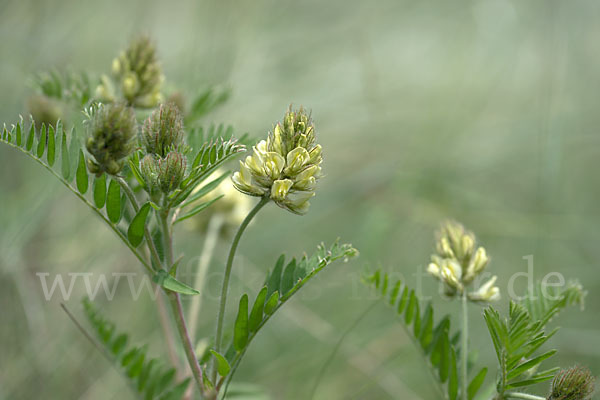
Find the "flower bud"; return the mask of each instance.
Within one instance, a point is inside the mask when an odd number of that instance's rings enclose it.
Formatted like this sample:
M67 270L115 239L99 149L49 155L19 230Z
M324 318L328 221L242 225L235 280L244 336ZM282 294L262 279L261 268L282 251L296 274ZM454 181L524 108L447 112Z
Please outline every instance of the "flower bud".
M277 124L269 134L266 140L260 141L253 149L253 153L240 163L240 171L234 173L232 177L233 184L239 191L254 196L269 196L279 206L294 213L303 214L307 212L310 204L308 200L315 195L316 182L320 177L322 158L322 151L321 146L315 143L314 126L311 119L305 112L303 108L293 112L290 108L284 116L282 124Z
M185 176L187 165L187 158L181 153L176 151L172 151L167 154L165 158L159 159L158 163L159 171L158 180L160 188L165 194L170 193L179 187Z
M42 123L47 126L51 125L54 126L59 119L63 116L63 111L59 104L55 100L44 95L33 95L27 99L27 108L34 121L41 126Z
M154 193L159 186L159 176L160 172L158 162L156 158L153 154L147 154L140 162L140 170L145 183L147 191L150 193Z
M581 367L573 367L568 369L564 369L558 372L554 377L551 386L551 392L547 399L550 400L583 400L590 399L593 394L595 386L595 380L591 373L587 368Z
M183 143L184 133L182 116L177 107L172 103L163 104L151 114L145 122L142 128L141 139L142 145L145 149L147 153L154 154L164 158L168 152L172 150L179 150Z
M112 73L127 103L134 106L150 108L156 106L160 101L162 97L160 91L164 79L161 68L158 62L154 45L148 37L141 37L134 40L125 51L120 54L112 63Z
M86 143L86 148L93 158L88 160L88 168L92 173L99 174L103 172L114 175L120 172L123 167L125 158L130 154L134 147L133 139L136 135L137 128L135 114L132 109L121 104L113 104L105 106L101 105L95 113L92 118L89 125L89 136Z

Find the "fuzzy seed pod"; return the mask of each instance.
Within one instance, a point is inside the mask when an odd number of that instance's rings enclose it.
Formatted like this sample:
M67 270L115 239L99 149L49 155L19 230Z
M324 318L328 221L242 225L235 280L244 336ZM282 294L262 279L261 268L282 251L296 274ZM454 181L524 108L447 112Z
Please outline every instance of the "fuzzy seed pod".
M137 131L137 127L134 110L121 104L110 104L112 105L100 106L90 122L89 129L89 136L86 143L86 148L93 157L93 159L88 159L88 168L91 172L99 175L103 172L114 175L120 172L123 167L125 158L133 151L134 145L133 139L136 135Z
M240 163L240 170L232 176L233 185L240 191L252 196L268 196L279 206L291 212L298 214L303 214L307 212L310 204L308 200L315 195L316 182L320 177L322 158L321 146L315 143L315 133L314 126L310 117L301 106L299 110L294 111L290 108L283 118L283 123L277 124L269 134L267 140L260 141L253 149L253 154Z
M168 152L172 150L179 150L183 142L184 133L183 126L183 120L178 108L172 103L163 104L150 115L142 127L141 142L147 153L154 154L164 158Z
M171 151L165 156L167 157L158 160L159 173L158 178L159 188L166 194L170 193L179 187L185 176L186 175L187 161L186 157L181 153L176 151Z
M554 377L551 386L551 392L547 399L548 400L585 400L590 399L593 394L595 386L595 380L591 373L587 368L581 367L573 367L568 369L564 369L558 372Z

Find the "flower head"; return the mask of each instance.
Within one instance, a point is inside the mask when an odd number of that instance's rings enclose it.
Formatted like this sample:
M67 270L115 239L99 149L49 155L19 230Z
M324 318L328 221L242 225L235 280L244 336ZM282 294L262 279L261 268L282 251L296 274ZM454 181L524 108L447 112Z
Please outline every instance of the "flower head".
M179 110L172 102L165 104L161 104L158 109L154 110L144 123L141 133L141 142L147 153L154 154L164 158L168 152L172 150L178 150L183 144L184 133L183 124L183 119Z
M86 148L93 157L93 159L88 159L88 168L92 173L99 174L103 172L114 175L121 171L124 164L124 160L132 151L134 147L134 143L133 139L136 135L137 131L137 126L134 111L129 107L127 107L122 104L111 104L109 105L100 105L93 115L89 125L89 136L86 143Z
M485 248L476 246L476 239L474 234L468 231L460 224L452 220L443 224L438 234L436 245L436 254L431 256L431 262L427 268L427 272L444 283L445 293L450 297L463 293L466 289L485 268L489 261ZM493 286L497 277L493 277L474 292L468 295L471 301L491 301L499 299L499 289Z
M573 367L568 369L564 369L560 371L554 376L551 387L551 392L547 400L585 400L591 398L594 391L594 378L589 370L583 367Z
M315 195L316 182L320 177L322 158L322 150L320 145L315 143L315 133L314 126L310 117L303 108L294 111L290 108L283 118L283 123L278 123L269 134L266 140L260 141L253 149L253 154L247 157L244 162L240 162L240 170L234 173L232 178L235 188L244 193L254 196L269 196L278 206L297 214L303 214L307 212L310 204L309 199Z
M161 87L164 80L161 67L157 59L155 46L147 36L141 36L131 42L128 48L112 61L112 74L121 93L129 105L139 107L150 108L156 106L162 100ZM114 97L114 89L108 77L104 76L100 85L96 90L97 95L105 101L112 101Z

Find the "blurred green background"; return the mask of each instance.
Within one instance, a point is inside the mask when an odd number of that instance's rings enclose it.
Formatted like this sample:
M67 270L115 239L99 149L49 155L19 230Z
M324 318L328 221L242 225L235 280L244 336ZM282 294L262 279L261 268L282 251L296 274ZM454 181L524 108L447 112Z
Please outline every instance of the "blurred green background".
M33 74L55 67L109 73L112 58L139 32L149 33L157 44L170 91L179 88L190 96L213 84L233 88L231 100L205 120L232 123L237 130L261 138L291 103L311 108L325 155L324 176L308 216L298 217L271 206L261 213L241 243L230 305L246 290L253 296L282 249L290 256L312 251L321 240L330 243L338 236L361 250L361 259L326 270L272 320L253 344L235 380L261 386L271 399L309 399L313 384L337 340L375 300L359 281L366 264L395 270L414 286L421 284L415 271L424 269L433 245L433 233L442 219L457 218L476 233L493 258L489 268L498 276L506 309L506 285L513 273L527 270L524 256L533 255L535 279L557 270L568 279L579 278L588 292L586 311L565 312L556 323L564 327L551 341L560 350L553 362L565 366L580 363L600 372L599 227L600 83L600 3L596 1L512 0L436 1L180 1L0 1L0 121L15 122L32 91L28 84ZM77 330L59 306L59 297L45 302L36 272L140 272L137 262L88 209L38 165L12 149L0 145L0 399L131 399L126 383ZM320 383L314 399L436 399L425 365L389 309L379 304L350 332ZM154 305L144 298L134 303L124 287L111 302L97 298L103 313L140 342L150 342L152 355L165 356ZM199 334L212 335L218 279L227 249L226 241L216 249ZM478 363L491 367L486 383L494 383L495 360L479 308L471 307L472 346L480 349ZM204 240L200 234L181 228L177 246L188 255L186 271L191 272ZM442 311L454 312L455 305L439 298L434 280L423 278L422 289ZM79 300L85 289L79 285L67 306L80 317ZM544 395L545 384L535 389Z

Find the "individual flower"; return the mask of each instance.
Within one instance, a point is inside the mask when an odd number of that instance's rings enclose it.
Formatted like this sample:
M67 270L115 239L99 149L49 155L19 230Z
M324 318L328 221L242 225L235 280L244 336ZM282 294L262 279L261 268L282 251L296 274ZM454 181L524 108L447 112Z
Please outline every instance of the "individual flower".
M114 175L120 172L124 165L124 160L134 149L134 139L137 133L137 127L134 110L122 104L110 104L108 105L101 105L94 112L89 123L89 136L86 143L86 148L92 157L88 159L88 167L89 171L98 175L104 172Z
M236 189L243 193L253 196L264 197L268 196L279 206L291 212L298 214L303 214L307 212L310 205L309 201L315 194L316 182L320 177L322 158L322 149L320 145L315 143L315 132L312 120L302 107L295 111L290 108L283 118L283 123L278 123L268 135L267 139L259 142L253 149L253 154L240 161L240 170L234 173L232 180Z
M112 74L116 84L127 104L135 107L152 108L162 101L161 87L164 79L161 68L156 55L156 50L150 39L144 35L130 42L130 46L112 61ZM115 89L107 76L103 76L100 84L96 90L96 96L105 101L115 101Z
M551 392L547 399L548 400L583 400L590 399L594 392L595 380L591 373L587 368L581 367L572 367L572 368L560 370L554 377L551 386Z
M443 224L437 236L436 253L431 256L431 261L427 269L428 273L443 282L446 294L450 297L457 295L462 295L485 268L489 261L485 248L476 245L476 239L474 234L468 231L460 224L452 220ZM469 299L473 301L485 302L497 300L500 296L499 290L494 284L496 280L495 275L475 291L468 294Z
M477 302L488 302L495 301L500 299L500 295L499 288L493 285L497 279L497 276L494 276L482 285L474 292L468 294L469 300Z
M161 104L158 109L154 110L151 115L147 118L142 127L140 140L143 147L147 153L158 155L160 157L165 157L168 152L172 150L180 150L183 143L184 136L183 119L179 110L172 102L165 104Z

